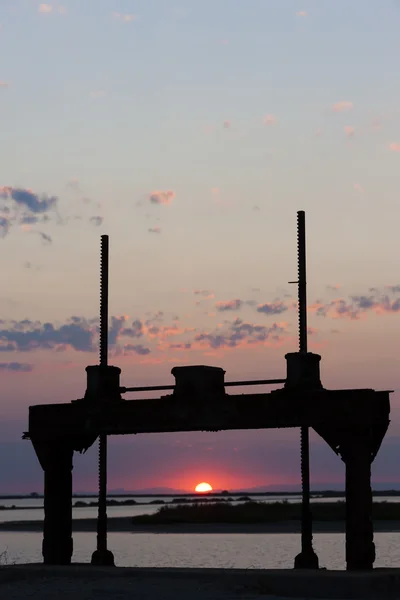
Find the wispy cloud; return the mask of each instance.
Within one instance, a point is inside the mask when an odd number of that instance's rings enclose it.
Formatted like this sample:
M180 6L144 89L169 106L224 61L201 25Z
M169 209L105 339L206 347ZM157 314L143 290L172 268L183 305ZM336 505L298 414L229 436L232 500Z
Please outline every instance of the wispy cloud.
M195 289L194 291L193 289L193 294L198 296L202 296L207 299L211 299L214 298L215 295L213 291L205 289Z
M396 152L400 152L400 143L394 142L392 142L389 147L391 151Z
M20 188L6 187L0 187L0 199L9 199L14 201L17 205L25 207L31 212L37 214L47 212L56 206L57 202L57 197L44 195L41 197L30 190Z
M238 318L231 323L226 324L224 328L217 328L214 332L196 334L194 340L201 345L214 349L223 349L236 348L240 346L253 346L259 344L266 344L269 342L279 342L283 333L286 331L286 323L275 323L269 327L248 323Z
M47 14L52 12L54 7L50 4L42 3L38 5L38 10L40 13Z
M336 291L340 289L341 287L341 285L339 284L328 284L326 287L327 290L330 291Z
M114 19L119 20L126 23L130 22L136 19L137 18L135 14L125 14L117 12L113 12L112 15Z
M223 127L226 129L227 129L231 128L232 124L233 123L229 120L225 120L223 123Z
M46 3L40 3L38 7L38 12L44 14L48 14L57 12L60 14L65 15L67 11L66 7L61 5L57 5Z
M353 107L353 102L349 101L341 101L332 105L331 110L336 113L345 112L349 111L354 108Z
M264 116L263 121L264 125L271 125L275 124L277 120L275 116L272 114L268 114Z
M105 90L101 90L101 89L99 90L94 90L90 92L90 96L93 98L99 98L105 96Z
M33 371L34 366L32 364L16 362L11 362L7 363L0 363L0 371L16 372L21 373L27 373Z
M371 288L369 295L351 295L348 299L342 298L338 298L326 303L318 301L308 307L310 312L314 312L317 316L324 317L328 317L336 319L343 318L351 320L358 320L367 314L367 312L373 312L378 315L400 313L400 296L391 298L383 292L381 292L375 288ZM400 286L395 285L388 288L395 295L400 293Z
M166 190L168 191L154 191L149 195L149 199L150 203L158 205L164 204L165 205L170 205L175 197L176 196L175 192L171 190Z
M244 303L242 300L238 299L234 299L232 300L224 301L220 301L216 303L215 308L220 312L233 311L241 309Z
M282 313L288 310L288 306L281 301L276 301L276 302L260 304L257 307L257 312L267 315L277 315Z
M59 351L65 350L69 347L77 351L90 352L94 351L94 336L96 331L91 322L79 317L71 317L65 324L57 326L47 322L32 321L27 319L20 321L1 322L0 327L0 352L11 352L15 351L22 352L27 352L40 349L49 350L55 349Z
M306 17L308 13L304 10L301 10L296 12L296 15L300 17Z
M9 87L9 83L3 80L0 80L0 88L7 88Z
M354 126L345 126L344 129L345 134L348 139L350 139L354 137L356 131Z

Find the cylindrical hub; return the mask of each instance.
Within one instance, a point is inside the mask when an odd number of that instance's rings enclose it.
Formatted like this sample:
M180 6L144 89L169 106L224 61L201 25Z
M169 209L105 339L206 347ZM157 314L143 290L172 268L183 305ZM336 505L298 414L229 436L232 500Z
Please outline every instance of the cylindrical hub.
M86 367L87 379L87 387L84 399L95 402L108 402L117 400L121 400L120 389L120 379L121 369L114 366L104 366L96 365Z
M285 389L292 390L301 389L308 390L323 389L323 388L320 378L320 364L321 356L310 352L306 353L289 353L284 356L287 362L287 376L285 385Z
M223 368L199 365L197 366L191 366L175 367L170 371L175 378L175 382L174 396L188 397L188 399L195 397L201 399L207 400L207 397L225 396L224 377L225 372Z

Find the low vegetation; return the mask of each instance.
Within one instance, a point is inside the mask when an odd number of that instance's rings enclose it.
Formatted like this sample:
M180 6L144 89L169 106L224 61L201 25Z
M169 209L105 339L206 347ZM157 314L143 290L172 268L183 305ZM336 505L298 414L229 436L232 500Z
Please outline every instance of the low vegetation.
M139 515L132 518L133 524L166 524L191 523L195 524L224 523L234 524L269 523L287 521L298 521L301 517L301 503L277 502L266 503L260 502L248 501L240 504L222 503L203 503L189 504L167 505L160 507L156 513L149 515ZM345 502L338 501L330 503L312 503L313 520L318 521L345 521ZM382 502L373 504L373 520L400 520L400 503L392 503Z

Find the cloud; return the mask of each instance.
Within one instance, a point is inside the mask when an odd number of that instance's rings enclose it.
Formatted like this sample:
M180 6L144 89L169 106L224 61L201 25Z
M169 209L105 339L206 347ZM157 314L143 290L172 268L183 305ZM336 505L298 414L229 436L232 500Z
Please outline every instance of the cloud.
M339 284L328 284L326 287L327 290L330 291L336 291L341 288L341 285Z
M302 17L306 17L308 13L306 11L302 10L301 11L297 11L296 14L297 16Z
M342 112L346 112L352 109L353 107L353 103L349 101L341 101L332 105L331 110L336 113Z
M263 121L264 125L271 125L275 124L277 120L275 116L271 114L267 114L264 118Z
M243 305L244 303L242 300L238 299L233 299L235 300L221 301L216 303L216 309L220 312L239 310Z
M231 127L232 124L230 120L225 120L223 123L223 127L226 129L232 128Z
M161 228L157 226L155 227L149 228L148 231L150 233L160 234L161 232Z
M89 222L93 225L98 227L102 225L103 221L103 217L99 216L92 216L91 218L90 216Z
M286 323L275 323L270 327L248 323L238 318L226 326L224 330L220 328L210 333L200 333L195 335L195 341L214 349L229 348L235 348L239 346L249 346L257 344L264 344L268 341L279 341L281 334L285 332L286 328Z
M392 142L389 147L391 151L396 152L400 152L400 143Z
M145 347L142 345L138 345L126 344L123 349L123 353L128 355L134 353L140 355L147 355L151 353L151 351L149 348Z
M364 316L369 311L373 312L378 315L400 313L400 297L391 298L386 294L375 288L370 288L370 295L351 295L349 299L339 298L327 303L317 302L309 306L310 312L314 312L317 316L335 318L333 319L343 318L353 320L358 320ZM400 290L400 286L396 285L389 288L393 294L399 294Z
M52 12L53 11L53 7L51 4L47 4L44 3L40 4L39 5L38 10L40 13L47 14Z
M30 372L34 369L33 365L26 363L14 362L11 362L7 363L0 363L0 371L6 371L24 373Z
M44 243L48 244L52 244L52 240L51 236L48 235L43 232L37 232L41 238Z
M105 95L105 91L103 90L95 90L90 92L90 96L93 98L97 98L102 97Z
M288 306L286 305L281 301L276 301L278 302L259 304L257 307L257 312L260 313L268 315L275 315L280 314L288 310Z
M346 136L349 139L353 138L355 135L355 127L351 126L345 126L344 129Z
M136 19L136 15L134 14L124 14L116 12L113 12L112 15L116 20L119 20L125 22L130 22Z
M200 295L206 298L206 299L210 299L214 298L214 292L206 289L196 289L192 291L194 295Z
M353 189L358 192L361 193L364 191L362 185L357 183L353 185Z
M149 195L149 199L152 204L156 204L158 205L163 204L167 205L171 204L173 199L174 199L176 194L172 190L169 190L165 191L154 191Z
M394 293L399 293L400 295L400 285L389 285L384 287Z
M70 190L77 193L82 193L79 180L75 178L74 178L67 182L66 187Z
M168 345L169 348L173 350L190 350L192 346L193 345L189 342L190 343L172 343Z
M35 194L30 190L20 188L6 187L0 187L0 199L11 199L19 206L21 206L36 214L45 213L47 212L56 206L58 198L54 196L50 197L44 194L41 198L36 194Z
M0 81L0 88L7 88L9 87L9 83L5 81L1 80Z
M9 232L10 226L10 222L8 218L6 217L0 217L0 238L2 238L6 237Z
M38 321L34 322L27 319L20 321L1 322L0 327L4 327L0 331L0 352L27 352L41 349L44 350L64 350L69 347L77 351L86 352L91 352L95 349L94 342L94 338L95 330L90 322L85 319L78 317L71 317L64 325L56 326L48 322L42 323Z

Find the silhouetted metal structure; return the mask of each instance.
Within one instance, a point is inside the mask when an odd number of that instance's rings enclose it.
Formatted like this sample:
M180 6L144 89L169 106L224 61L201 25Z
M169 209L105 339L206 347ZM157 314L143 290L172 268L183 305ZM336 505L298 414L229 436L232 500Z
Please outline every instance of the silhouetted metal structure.
M99 433L99 455L98 459L99 475L98 511L97 528L97 547L92 556L92 564L97 565L114 566L114 557L111 551L107 547L107 437L107 433ZM100 323L99 348L100 368L107 372L108 362L108 301L109 257L109 239L107 235L102 235L101 240L100 265Z
M372 519L371 466L388 428L390 408L389 391L375 391L371 389L325 390L320 381L320 355L307 351L305 233L305 212L298 211L298 261L299 351L286 354L286 378L255 381L224 382L224 369L207 366L174 367L171 372L175 378L175 386L120 387L120 368L108 365L107 356L108 308L108 237L102 235L100 323L100 364L86 367L87 387L84 397L66 404L37 405L29 407L29 430L23 437L31 440L44 472L44 520L42 552L45 564L70 565L73 550L72 531L72 453L86 451L99 437L99 503L97 548L92 557L92 564L114 565L114 557L107 547L106 481L107 475L107 435L186 431L209 431L293 427L301 428L301 465L303 504L302 519L302 550L295 560L295 566L301 568L318 568L318 559L312 547L312 525L310 502L308 433L311 426L346 464L346 561L348 570L372 569L375 558ZM225 387L284 383L284 387L268 393L233 395L226 394ZM172 389L172 393L155 399L125 401L120 394L132 391L151 391Z
M318 569L319 564L317 556L313 548L312 541L312 516L310 504L310 478L309 455L309 426L302 426L300 429L300 444L302 499L301 540L301 553L295 557L295 568L314 568ZM306 253L306 244L305 215L304 211L298 211L297 216L297 236L298 258L298 299L299 353L304 356L307 356L308 348L307 339L308 335L307 324L307 302Z

